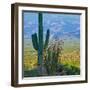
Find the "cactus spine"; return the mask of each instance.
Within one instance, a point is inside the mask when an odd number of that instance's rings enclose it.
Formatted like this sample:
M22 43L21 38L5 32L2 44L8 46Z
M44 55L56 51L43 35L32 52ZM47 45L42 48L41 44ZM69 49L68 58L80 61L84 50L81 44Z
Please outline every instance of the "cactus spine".
M38 55L38 64L40 67L40 73L42 74L43 69L42 71L43 67L43 50L47 48L49 41L50 32L48 28L46 35L45 43L44 44L43 37L43 17L41 12L39 12L38 17L38 25L39 23L38 27L39 31L38 29L38 36L37 33L32 34L32 38L33 48L37 51Z

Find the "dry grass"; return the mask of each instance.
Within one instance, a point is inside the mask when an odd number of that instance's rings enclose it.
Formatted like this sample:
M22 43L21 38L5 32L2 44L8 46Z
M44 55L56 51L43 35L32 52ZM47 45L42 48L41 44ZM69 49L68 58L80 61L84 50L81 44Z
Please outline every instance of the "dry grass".
M63 55L59 55L59 63L66 64L72 66L76 66L74 67L80 68L80 55L79 50L75 50L71 52L65 52L61 54ZM24 58L24 69L26 70L30 70L37 67L37 52L36 51L30 52L32 51L25 51Z
M33 52L29 51L25 51L24 58L24 70L30 70L36 67L37 67L37 54L34 50Z
M80 55L79 51L75 50L73 52L67 53L62 54L61 58L60 63L69 65L74 66L78 68L80 68Z

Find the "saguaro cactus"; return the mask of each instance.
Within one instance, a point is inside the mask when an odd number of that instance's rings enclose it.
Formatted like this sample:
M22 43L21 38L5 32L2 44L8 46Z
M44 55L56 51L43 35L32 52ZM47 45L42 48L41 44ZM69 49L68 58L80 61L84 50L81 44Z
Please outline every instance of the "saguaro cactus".
M40 72L42 75L43 63L43 50L47 48L49 40L50 32L48 28L46 35L45 43L44 44L43 35L43 17L41 11L38 15L38 25L39 23L38 28L39 28L38 35L37 34L37 33L32 34L32 41L34 49L37 50L38 54L38 64L40 67Z

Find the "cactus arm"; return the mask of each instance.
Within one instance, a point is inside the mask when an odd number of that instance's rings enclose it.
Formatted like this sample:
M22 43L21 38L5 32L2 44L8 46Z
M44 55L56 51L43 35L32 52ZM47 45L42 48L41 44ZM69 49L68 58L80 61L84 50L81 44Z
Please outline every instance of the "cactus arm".
M48 28L46 35L46 41L45 39L44 49L46 49L48 45L49 41L50 31Z
M32 40L33 48L36 50L38 50L38 43L37 34L35 33L36 34L32 34Z

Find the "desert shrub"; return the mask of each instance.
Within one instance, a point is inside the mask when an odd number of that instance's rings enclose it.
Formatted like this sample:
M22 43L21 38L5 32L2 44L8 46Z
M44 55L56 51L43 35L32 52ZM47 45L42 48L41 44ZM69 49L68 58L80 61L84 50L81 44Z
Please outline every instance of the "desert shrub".
M58 75L80 75L80 69L74 66L70 66L66 64L67 65L61 64L58 66L58 71L57 69Z
M48 75L56 75L59 62L58 63L59 59L58 61L59 55L61 55L62 49L63 51L62 46L62 41L57 41L57 39L54 43L49 46L44 57L45 64L44 64Z

